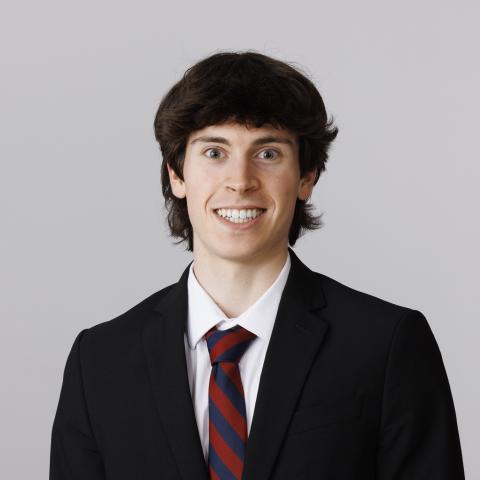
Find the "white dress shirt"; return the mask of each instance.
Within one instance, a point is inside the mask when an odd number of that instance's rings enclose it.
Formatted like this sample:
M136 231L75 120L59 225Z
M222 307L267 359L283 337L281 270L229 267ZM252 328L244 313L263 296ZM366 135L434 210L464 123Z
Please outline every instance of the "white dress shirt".
M212 368L208 349L204 334L214 326L221 330L230 328L238 324L258 336L250 344L239 363L239 369L245 395L247 430L249 434L262 369L280 300L289 273L291 262L289 253L285 264L274 282L257 301L239 316L234 318L228 318L199 283L195 276L192 263L190 267L188 279L188 311L187 330L184 336L187 368L190 389L205 460L208 458L209 428L208 391L210 376Z

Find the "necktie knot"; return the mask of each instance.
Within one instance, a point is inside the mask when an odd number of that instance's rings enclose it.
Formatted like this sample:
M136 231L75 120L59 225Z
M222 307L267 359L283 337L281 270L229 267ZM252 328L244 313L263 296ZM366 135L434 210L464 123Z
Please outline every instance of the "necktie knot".
M221 362L230 362L238 364L240 360L250 344L257 335L238 325L225 330L219 330L215 327L209 330L205 335L210 356L211 365Z

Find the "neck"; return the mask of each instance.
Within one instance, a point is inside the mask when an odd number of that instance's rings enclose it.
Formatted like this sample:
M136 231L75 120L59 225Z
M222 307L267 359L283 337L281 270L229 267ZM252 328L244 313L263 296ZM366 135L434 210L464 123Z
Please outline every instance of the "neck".
M252 257L247 260L235 258L221 257L205 252L199 254L194 252L193 272L197 280L228 318L233 318L237 317L254 304L273 283L284 266L288 255L288 248L284 248L269 252L260 258Z

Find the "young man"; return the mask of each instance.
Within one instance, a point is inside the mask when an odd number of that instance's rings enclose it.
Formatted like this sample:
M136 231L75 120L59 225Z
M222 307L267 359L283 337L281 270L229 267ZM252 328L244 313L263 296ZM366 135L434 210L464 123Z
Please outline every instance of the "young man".
M162 182L171 234L187 243L194 256L177 283L165 287L117 318L79 332L68 358L59 402L52 430L50 479L55 480L89 479L186 480L218 479L271 480L313 479L456 480L464 479L461 449L453 401L441 354L426 318L420 311L397 305L353 289L307 267L290 248L305 229L319 228L321 219L312 215L308 200L327 160L327 152L338 131L328 119L322 99L312 82L292 66L255 52L214 54L193 66L162 100L155 121L155 132L163 153Z

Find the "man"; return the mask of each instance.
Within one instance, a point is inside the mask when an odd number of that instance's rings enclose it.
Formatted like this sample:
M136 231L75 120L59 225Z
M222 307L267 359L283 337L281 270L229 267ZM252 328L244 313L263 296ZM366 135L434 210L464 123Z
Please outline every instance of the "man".
M320 219L312 215L308 200L327 160L327 152L338 131L328 119L322 99L312 82L292 66L255 52L217 53L195 64L162 100L155 121L155 132L163 153L162 182L171 234L187 243L194 256L177 283L167 286L116 318L79 332L68 358L59 403L52 430L50 479L55 480L90 479L277 480L298 479L459 480L464 478L461 449L453 401L441 354L426 318L420 311L397 305L353 289L307 267L291 249L303 230L320 227Z

